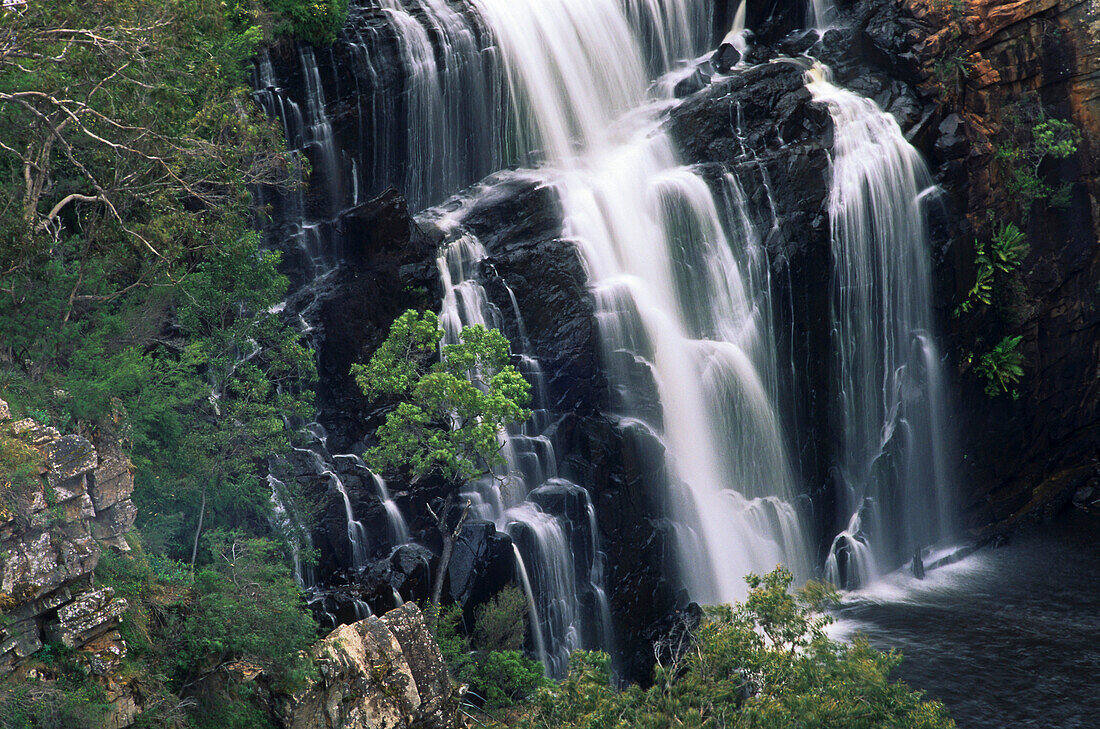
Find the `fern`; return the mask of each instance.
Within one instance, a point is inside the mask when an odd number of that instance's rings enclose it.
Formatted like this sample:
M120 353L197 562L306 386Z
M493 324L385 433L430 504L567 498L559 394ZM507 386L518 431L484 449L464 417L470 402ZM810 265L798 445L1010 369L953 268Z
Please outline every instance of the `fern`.
M1003 392L1011 394L1015 400L1019 395L1014 386L1023 378L1023 355L1016 349L1022 340L1022 336L1005 336L990 352L983 355L976 369L977 374L986 381L985 392L989 397L995 397Z

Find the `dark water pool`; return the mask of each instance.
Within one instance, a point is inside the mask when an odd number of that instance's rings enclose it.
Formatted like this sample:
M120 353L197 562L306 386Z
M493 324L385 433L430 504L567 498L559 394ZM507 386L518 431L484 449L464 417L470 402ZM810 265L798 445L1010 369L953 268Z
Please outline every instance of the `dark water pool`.
M899 648L906 658L896 676L946 704L961 729L1012 729L1019 728L1100 729L1100 518L1076 512L998 549L983 550L958 563L929 573L923 582L899 574L856 595L838 614L837 635L862 631L877 648Z

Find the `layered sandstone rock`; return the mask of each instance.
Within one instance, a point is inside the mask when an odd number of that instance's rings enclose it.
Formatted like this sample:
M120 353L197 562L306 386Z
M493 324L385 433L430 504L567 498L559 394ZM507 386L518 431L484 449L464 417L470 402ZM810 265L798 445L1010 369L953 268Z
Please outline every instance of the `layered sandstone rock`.
M11 474L0 474L5 499L0 517L0 606L5 620L0 625L0 676L10 671L23 659L38 651L46 640L57 640L71 648L86 649L93 669L105 673L123 656L125 648L115 629L127 603L114 599L110 588L94 589L92 575L105 545L128 550L124 537L133 524L135 509L130 497L134 487L131 468L117 441L103 435L95 436L100 448L81 435L65 435L29 419L11 422L7 405L0 400L0 428L11 443L30 446L32 455L31 473L14 483Z

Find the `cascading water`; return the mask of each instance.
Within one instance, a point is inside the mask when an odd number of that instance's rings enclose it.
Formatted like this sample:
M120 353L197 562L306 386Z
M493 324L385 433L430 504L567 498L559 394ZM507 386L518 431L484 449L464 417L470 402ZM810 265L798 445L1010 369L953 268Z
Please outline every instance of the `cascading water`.
M529 600L534 648L551 675L564 675L571 651L581 648L607 648L611 642L610 616L602 583L602 559L586 490L558 476L554 444L547 433L552 431L552 417L545 398L545 386L538 361L524 354L525 341L512 342L524 375L532 384L532 418L501 436L501 452L506 464L487 477L470 482L461 497L471 500L474 517L491 521L514 540L517 576ZM427 211L420 220L441 230L450 238L437 260L444 291L440 320L446 333L442 344L455 343L463 326L502 327L501 313L490 303L478 278L479 265L488 255L478 239L461 228L462 210L441 216L435 211ZM518 306L512 313L520 331L525 331ZM597 608L589 611L584 604L586 594L591 596Z
M679 550L682 576L696 600L729 601L744 595L743 575L784 562L806 576L810 566L801 520L794 507L796 489L774 405L776 371L764 288L754 290L748 268L758 264L750 240L730 236L709 186L697 173L678 164L670 139L658 124L663 102L649 98L646 56L655 57L631 27L639 23L615 0L474 0L498 41L521 122L546 160L541 176L558 193L564 213L566 235L576 241L585 261L596 301L606 368L617 394L615 405L626 426L646 428L662 441L675 474L666 500L683 536ZM670 1L630 5L634 15L644 9L648 26L662 29L660 49L676 48L686 61L703 50L691 21L694 4ZM648 381L659 397L659 414L654 417L642 394ZM676 59L656 54L667 72Z
M710 4L692 0L365 0L354 7L343 35L353 79L357 127L332 110L349 108L349 86L319 72L314 52L303 48L296 59L305 97L296 105L277 86L270 59L260 59L256 96L267 113L282 120L289 144L313 163L315 195L282 193L283 212L310 267L305 288L324 281L339 250L331 225L341 211L393 184L403 189L415 210L425 208L505 165L530 162L536 169L491 178L456 201L425 211L418 221L441 230L446 244L438 263L445 290L441 318L451 342L464 324L503 325L502 313L489 303L480 281L488 252L462 225L468 204L509 176L535 180L555 193L562 212L564 236L576 243L588 273L613 411L620 428L642 433L671 467L662 501L675 527L680 577L695 601L724 602L744 597L744 573L768 571L781 561L803 578L813 573L804 503L777 404L785 373L777 364L769 269L762 239L778 230L773 220L755 219L738 175L707 175L681 164L662 122L678 80L687 76L710 39ZM836 403L843 530L829 552L827 576L853 585L951 533L942 369L932 341L928 250L919 206L928 175L893 120L868 101L833 86L819 74L809 80L810 91L831 110L837 131L831 204L838 397ZM507 467L466 489L477 516L514 538L517 577L531 601L533 641L549 672L560 675L572 648L613 646L594 507L584 489L560 477L553 419L539 362L532 358L517 300L509 289L513 311L504 313L521 335L512 344L536 395L533 419L502 438ZM308 450L320 460L313 466L345 504L352 567L367 563L375 544L400 545L410 533L383 481L372 474L361 479L386 509L386 534L361 534L336 460L366 471L356 457L329 455L322 433ZM726 40L746 51L745 4L741 2ZM308 306L297 308L304 332L312 320ZM822 25L833 11L822 3L815 16ZM357 135L357 149L338 146ZM741 139L748 163L756 153Z
M922 205L936 191L920 155L905 139L895 119L869 100L831 84L825 68L817 66L808 74L808 86L815 99L827 105L835 125L830 213L835 270L833 285L834 342L837 355L837 424L841 441L837 462L841 516L848 526L833 540L826 566L827 577L838 585L856 586L876 577L882 568L894 568L921 550L954 534L948 423L943 367L932 336L932 294L930 248Z

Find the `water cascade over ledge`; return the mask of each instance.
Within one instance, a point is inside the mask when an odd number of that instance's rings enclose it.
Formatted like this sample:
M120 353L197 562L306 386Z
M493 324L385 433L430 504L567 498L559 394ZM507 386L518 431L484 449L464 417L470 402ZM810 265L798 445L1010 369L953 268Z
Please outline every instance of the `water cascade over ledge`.
M711 40L711 5L695 0L366 0L355 5L339 51L300 47L291 63L306 97L298 104L286 95L268 57L258 63L256 97L269 115L282 119L290 146L313 162L312 189L279 193L289 245L306 264L294 313L307 335L316 321L308 290L325 287L350 241L341 240L344 214L392 183L404 191L419 225L439 247L440 315L450 341L469 323L509 329L518 364L534 385L534 417L501 437L507 466L466 488L474 519L512 538L515 576L530 602L531 645L552 675L564 672L571 649L615 649L607 541L600 516L609 501L580 483L558 429L567 413L548 395L555 373L536 357L513 285L495 270L492 241L469 220L483 204L531 187L553 200L562 238L579 253L595 325L596 369L607 394L600 413L657 469L646 476L658 528L670 532L668 580L702 603L731 602L746 595L744 575L784 563L801 579L821 574L848 587L870 580L951 535L954 528L943 368L932 335L930 256L922 205L932 193L927 171L893 119L870 101L833 85L817 67L805 87L829 112L835 130L828 210L832 242L831 337L819 357L834 363L830 373L829 444L839 522L816 508L820 485L809 482L801 446L808 438L791 394L801 364L781 354L789 314L779 302L774 241L780 227L765 164L742 131L740 108L727 115L742 156L699 168L682 163L668 120L681 103L673 91L698 68ZM409 507L355 456L330 454L322 427L316 443L298 455L336 498L347 554L345 574L364 574L378 558L420 539ZM742 2L727 38L743 55L751 43ZM368 530L356 510L365 501L377 502L383 526ZM717 85L753 68L744 59L726 76L706 70ZM822 530L832 539L827 556L814 551ZM332 71L341 61L352 81ZM487 295L490 284L507 295Z
M833 334L838 363L836 417L841 447L835 463L840 479L839 509L848 526L833 539L826 563L826 578L841 586L860 586L953 534L955 530L944 367L933 337L931 263L923 204L936 191L921 156L905 139L895 119L871 101L831 84L826 68L817 65L809 73L808 87L816 100L827 104L835 125L833 180L829 206L835 267L833 283Z

